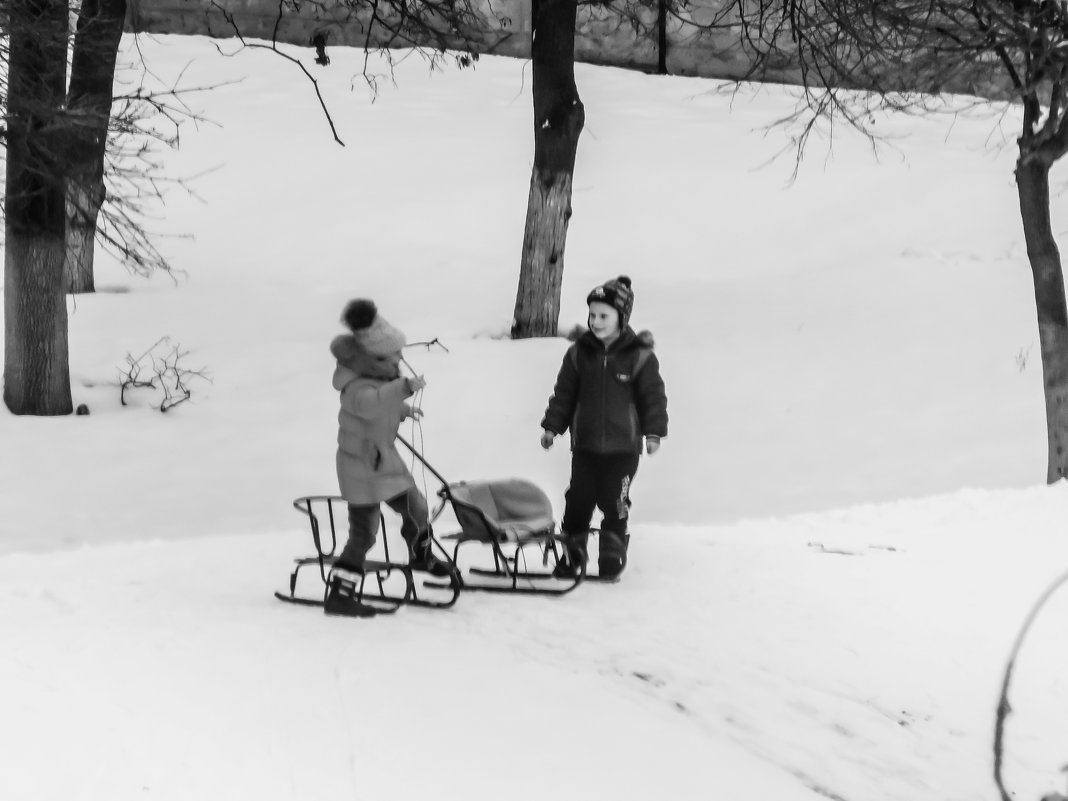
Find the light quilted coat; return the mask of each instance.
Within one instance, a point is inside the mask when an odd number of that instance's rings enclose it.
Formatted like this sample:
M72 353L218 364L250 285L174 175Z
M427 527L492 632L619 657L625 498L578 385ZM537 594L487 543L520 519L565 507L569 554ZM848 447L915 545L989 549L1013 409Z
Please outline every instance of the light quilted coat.
M338 364L333 375L333 386L340 394L337 470L341 494L348 503L358 505L375 505L395 497L415 486L414 480L398 451L395 443L400 424L409 415L410 407L405 401L412 393L408 379L400 378L388 381L359 375L348 367Z

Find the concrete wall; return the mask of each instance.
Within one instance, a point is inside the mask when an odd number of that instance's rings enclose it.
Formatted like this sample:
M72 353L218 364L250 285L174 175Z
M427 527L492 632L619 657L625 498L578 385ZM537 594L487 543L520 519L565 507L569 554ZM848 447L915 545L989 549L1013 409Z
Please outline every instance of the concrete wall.
M355 9L338 0L305 0L295 12L296 0L286 0L284 16L278 17L279 0L177 0L129 0L129 29L136 31L230 37L236 34L220 8L233 16L243 36L306 46L318 35L324 35L329 46L386 46L384 27L372 24L368 8ZM753 60L742 44L741 29L721 17L724 0L689 0L688 7L667 18L664 59L667 74L800 84L798 69L787 53L778 63L762 64L759 76L752 74ZM642 6L654 0L630 0L638 24L603 6L580 5L578 13L575 54L578 61L657 73L660 58L655 5ZM476 52L530 58L530 0L466 0L474 9L478 22L465 34ZM999 99L1013 96L1002 72L975 65L946 73L917 75L895 63L885 65L891 82L903 90L936 86L939 90ZM461 46L457 38L452 46Z
M365 46L371 29L371 44L382 46L381 29L371 25L368 11L356 11L333 1L303 5L299 15L290 10L279 20L277 0L219 0L219 4L234 16L243 36L309 46L316 34L326 34L328 46ZM667 20L664 60L669 74L735 79L746 77L752 63L741 46L738 28L710 30L706 27L720 11L721 0L694 0L689 9ZM601 6L580 6L576 40L576 60L656 73L660 54L657 38L655 8L639 8L640 26ZM131 30L159 33L197 34L225 37L234 36L233 27L218 9L210 7L205 0L129 0L129 25ZM527 58L530 53L530 0L472 0L485 23L470 34L478 52ZM794 66L784 62L766 71L762 79L796 84Z

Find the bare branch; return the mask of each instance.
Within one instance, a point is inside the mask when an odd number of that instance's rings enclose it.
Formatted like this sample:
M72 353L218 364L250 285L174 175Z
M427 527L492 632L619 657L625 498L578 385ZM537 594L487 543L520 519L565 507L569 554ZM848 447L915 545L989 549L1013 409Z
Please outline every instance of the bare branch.
M312 85L321 108L330 128L334 139L340 146L345 146L338 133L329 110L320 90L318 81L309 71L301 60L279 49L278 45L277 32L282 17L285 1L280 0L273 37L269 45L246 41L232 12L226 9L215 0L211 0L209 5L220 13L233 30L235 36L241 43L242 48L253 49L265 49L270 51L297 66ZM226 53L222 48L218 48L223 55L235 55Z

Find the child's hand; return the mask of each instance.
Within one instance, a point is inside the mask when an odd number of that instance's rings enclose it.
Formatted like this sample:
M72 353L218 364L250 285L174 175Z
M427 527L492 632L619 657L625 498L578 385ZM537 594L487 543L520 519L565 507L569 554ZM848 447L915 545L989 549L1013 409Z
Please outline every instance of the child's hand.
M542 448L547 450L551 448L553 444L556 435L551 431L544 429L540 440Z
M407 381L410 389L413 394L423 389L426 385L425 379L421 376L407 377Z
M418 421L423 417L423 413L420 407L410 407L407 412L407 416L414 420Z
M650 436L646 436L646 451L648 455L653 455L659 450L661 442L660 437Z

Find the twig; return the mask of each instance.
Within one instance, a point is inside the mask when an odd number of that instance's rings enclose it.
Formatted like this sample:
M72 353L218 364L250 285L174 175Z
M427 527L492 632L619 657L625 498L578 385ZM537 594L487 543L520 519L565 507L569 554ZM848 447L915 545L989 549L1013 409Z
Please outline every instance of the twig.
M128 353L126 357L127 368L120 382L120 403L126 407L125 393L128 388L151 388L161 390L164 396L158 408L163 413L190 399L192 394L187 383L192 378L202 378L210 382L213 381L204 369L192 370L180 366L179 362L184 356L188 355L188 351L181 351L179 345L174 345L168 353L158 357L156 350L161 344L170 344L170 338L165 336L156 341L150 348L136 358ZM145 381L141 377L146 366L142 361L149 359L153 376Z
M449 352L449 349L441 343L439 339L436 336L433 340L427 341L408 343L405 347L423 346L429 351L431 347L436 345L446 352Z

